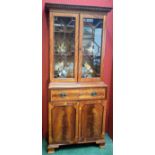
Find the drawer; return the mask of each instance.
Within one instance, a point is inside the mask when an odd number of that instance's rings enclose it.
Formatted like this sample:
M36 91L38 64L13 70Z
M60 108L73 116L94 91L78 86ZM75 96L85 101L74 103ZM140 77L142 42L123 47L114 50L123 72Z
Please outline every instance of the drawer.
M96 99L106 99L107 94L106 89L107 88L79 88L75 89L58 89L50 90L50 101L55 101L72 100L79 100Z
M58 89L54 90L51 90L50 93L50 98L51 96L50 100L52 101L56 101L71 100L77 100L79 96L79 89Z
M91 99L106 99L106 89L104 88L84 88L86 89L82 89L80 92L79 98L80 100Z

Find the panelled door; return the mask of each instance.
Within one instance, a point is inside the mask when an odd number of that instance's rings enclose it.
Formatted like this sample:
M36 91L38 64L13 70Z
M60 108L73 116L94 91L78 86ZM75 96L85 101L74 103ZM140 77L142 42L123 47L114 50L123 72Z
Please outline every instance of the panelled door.
M106 17L103 15L98 15L84 14L80 14L80 27L79 46L79 66L78 81L99 81L103 80L103 61L105 46L105 21Z
M103 81L103 62L105 47L105 30L106 16L104 15L92 14L94 15L88 14L78 13L56 12L51 11L50 14L50 81L53 82L77 82L77 81L81 82Z
M53 82L73 82L77 81L77 77L78 57L78 44L79 18L79 14L74 13L50 12L50 81Z
M77 104L76 102L72 102L68 101L69 102L53 102L49 103L49 139L49 143L61 144L70 143L74 143L77 141L78 135L78 129L77 125L78 121Z
M80 111L79 109L79 140L82 141L91 141L96 139L100 139L103 138L105 130L105 124L106 106L106 102L102 100L92 100L88 101L81 101L79 107Z

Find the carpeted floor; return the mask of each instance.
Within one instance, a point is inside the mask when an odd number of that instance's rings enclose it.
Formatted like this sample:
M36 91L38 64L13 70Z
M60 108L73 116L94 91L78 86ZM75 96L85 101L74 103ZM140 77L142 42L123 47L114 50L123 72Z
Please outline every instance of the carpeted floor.
M108 135L106 133L105 141L106 139L106 144L104 149L101 149L97 146L99 145L94 144L78 145L62 146L58 149L55 151L56 152L50 155L113 155L113 146L112 141ZM47 150L47 143L45 139L43 139L42 146L42 155L48 155Z

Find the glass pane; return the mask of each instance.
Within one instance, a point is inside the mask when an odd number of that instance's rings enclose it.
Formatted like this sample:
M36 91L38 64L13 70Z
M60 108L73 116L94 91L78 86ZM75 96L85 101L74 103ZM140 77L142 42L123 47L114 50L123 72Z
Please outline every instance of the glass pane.
M74 65L75 39L75 17L59 17L55 16L54 19L54 57L54 78L73 78L74 76Z
M101 52L102 44L102 35L103 25L103 21L104 20L100 19L84 18L83 21L83 32L82 49L83 56L82 61L82 78L89 78L96 77L100 77Z

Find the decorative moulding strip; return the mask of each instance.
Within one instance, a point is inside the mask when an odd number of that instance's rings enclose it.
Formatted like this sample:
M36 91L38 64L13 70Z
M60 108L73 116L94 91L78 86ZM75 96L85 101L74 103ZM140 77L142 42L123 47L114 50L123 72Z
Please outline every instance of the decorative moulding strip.
M102 7L88 6L74 5L70 5L60 4L46 3L45 6L46 11L49 11L51 9L59 9L72 10L85 11L89 11L102 12L106 12L107 13L111 11L113 9L110 7Z

